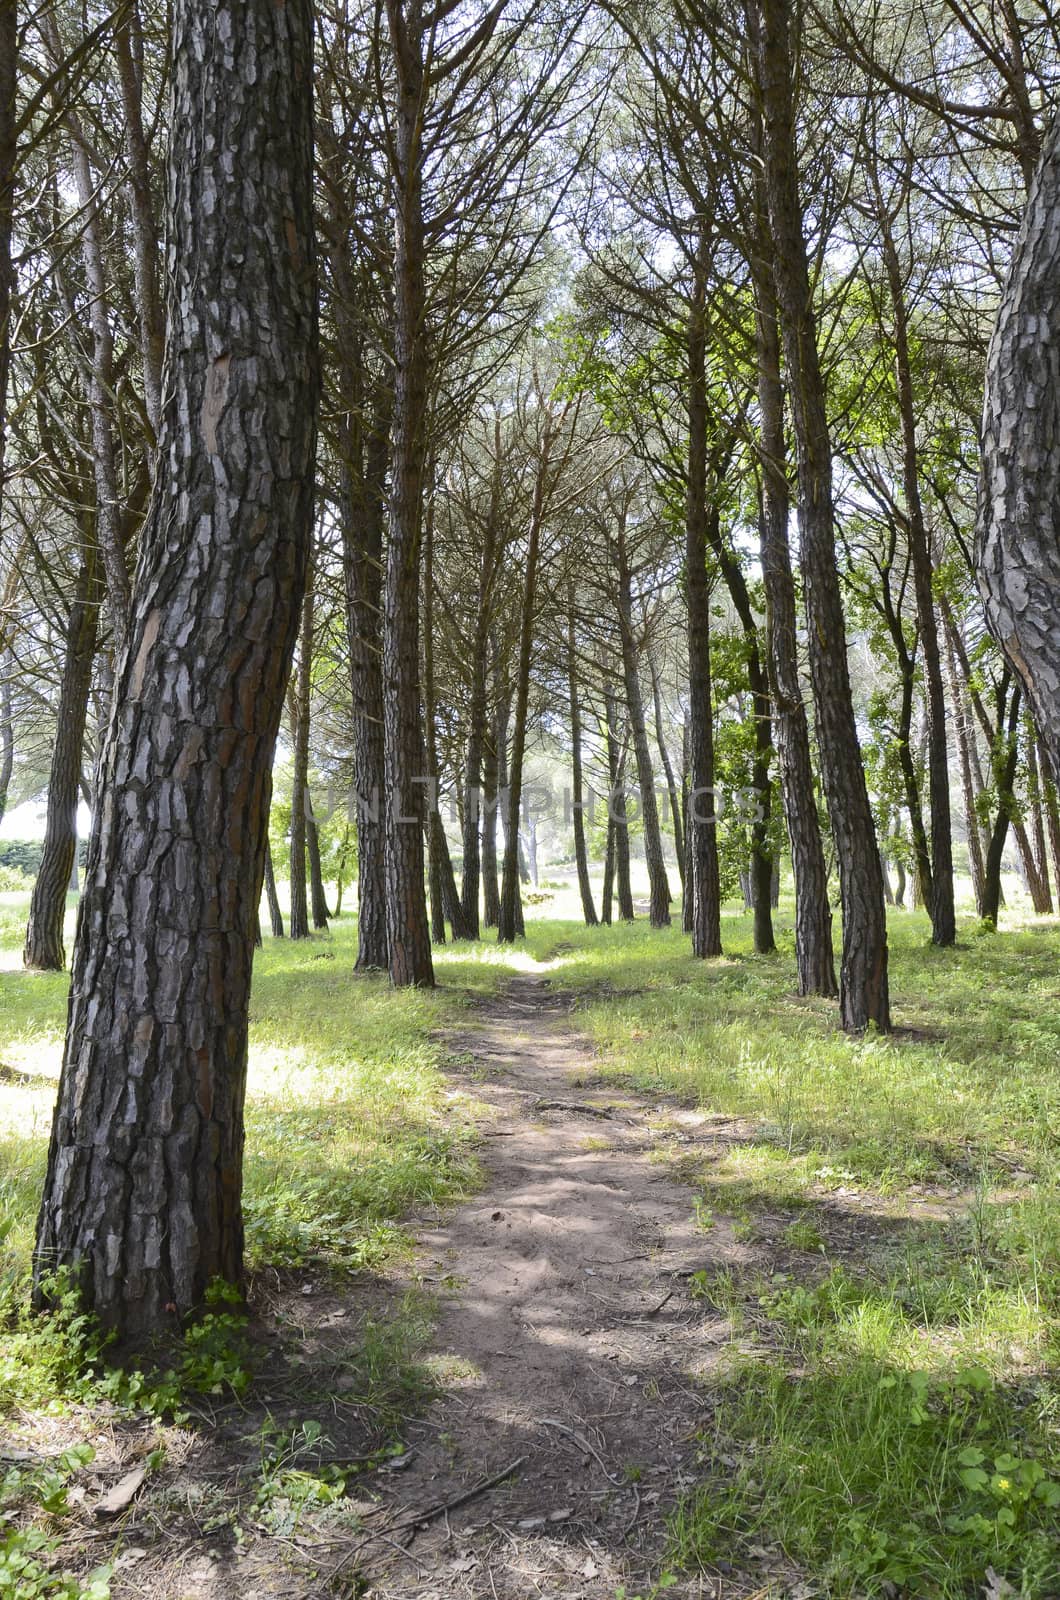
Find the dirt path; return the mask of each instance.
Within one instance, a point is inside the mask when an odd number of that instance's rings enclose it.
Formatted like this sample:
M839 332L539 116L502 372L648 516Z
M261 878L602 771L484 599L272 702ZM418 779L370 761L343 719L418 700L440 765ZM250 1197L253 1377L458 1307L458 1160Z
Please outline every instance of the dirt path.
M481 1011L481 1026L450 1042L466 1063L456 1081L486 1107L482 1123L486 1184L479 1196L421 1235L420 1274L441 1296L433 1359L446 1393L408 1433L415 1453L366 1527L388 1530L388 1538L363 1543L357 1564L376 1600L462 1596L507 1600L612 1600L622 1584L631 1596L647 1592L665 1553L665 1514L692 1479L693 1437L704 1403L692 1381L729 1341L729 1325L690 1300L688 1276L722 1254L739 1259L740 1245L694 1226L691 1195L652 1157L660 1142L650 1105L583 1082L592 1048L572 1031L565 1001L536 976L521 976ZM693 1580L668 1591L679 1596L716 1594L714 1580ZM443 1503L453 1508L417 1528L415 1518ZM460 1506L459 1497L492 1479L501 1479Z

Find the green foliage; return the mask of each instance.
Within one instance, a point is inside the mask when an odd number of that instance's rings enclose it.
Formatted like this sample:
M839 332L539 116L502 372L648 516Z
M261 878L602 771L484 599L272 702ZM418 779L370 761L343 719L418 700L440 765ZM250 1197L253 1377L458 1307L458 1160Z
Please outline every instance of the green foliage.
M109 1581L113 1570L109 1564L99 1567L85 1579L54 1571L46 1562L58 1547L58 1540L39 1527L5 1529L0 1519L0 1595L6 1600L110 1600L111 1590Z
M99 1567L85 1580L54 1570L53 1559L60 1541L49 1528L25 1522L26 1514L43 1513L51 1524L68 1511L68 1490L72 1478L95 1458L93 1447L84 1443L66 1450L45 1464L31 1467L10 1467L0 1481L0 1596L14 1600L109 1600L110 1565Z
M1060 1576L1056 1508L1060 1501L1060 1462L1044 1416L1043 1394L1013 1394L976 1365L945 1372L892 1366L864 1351L844 1355L811 1337L800 1349L804 1363L794 1375L782 1358L754 1359L737 1366L718 1393L713 1432L702 1444L703 1485L675 1516L672 1533L682 1561L709 1561L732 1551L734 1529L739 1545L778 1541L790 1556L825 1579L832 1594L888 1595L897 1590L955 1600L970 1593L989 1565L1012 1582L1028 1600L1051 1594ZM713 1463L735 1455L736 1467L719 1471Z

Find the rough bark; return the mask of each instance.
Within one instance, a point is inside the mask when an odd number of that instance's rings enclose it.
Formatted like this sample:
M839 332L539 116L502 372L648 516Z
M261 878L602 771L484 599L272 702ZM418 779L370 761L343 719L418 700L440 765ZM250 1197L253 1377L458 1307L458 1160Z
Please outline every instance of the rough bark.
M352 441L357 457L346 466L341 509L346 603L346 626L350 659L353 724L353 758L358 864L358 969L387 969L388 961L386 908L384 788L385 782L381 607L383 580L386 471L389 457L389 390L378 391L367 440Z
M920 489L920 468L905 289L892 229L881 204L881 241L891 300L897 392L902 435L903 477L907 540L912 561L927 711L927 768L931 825L930 858L930 892L927 899L934 943L942 948L955 944L956 936L950 802L950 782L945 690L933 589L933 562Z
M307 575L307 588L303 603L298 660L292 699L292 733L293 757L290 829L290 936L293 941L308 938L310 930L307 884L307 812L311 699L311 676L314 624L314 599L311 570Z
M102 596L95 544L88 540L69 615L57 713L56 732L49 775L46 822L42 855L32 895L23 954L24 965L31 970L62 970L66 962L63 933L67 896L77 859L77 815L87 713L97 641L99 612Z
M844 1029L860 1032L871 1023L884 1032L890 1028L886 918L879 854L852 704L843 609L836 561L831 446L810 284L808 258L798 187L796 126L793 103L790 0L752 0L764 131L764 166L769 216L774 245L774 275L787 364L798 453L799 511L801 558L821 768L838 859L843 917L843 950L840 981L840 1014Z
M270 919L270 926L273 937L281 938L285 936L283 919L277 889L269 841L266 836L264 859L264 884Z
M1030 835L1040 903L1034 906L1044 914L1052 914L1053 904L1049 874L1045 819L1045 798L1043 790L1043 776L1039 765L1035 730L1028 717L1026 724L1027 791L1030 825Z
M828 895L828 872L818 818L808 721L799 674L796 598L788 536L791 497L788 479L780 337L767 197L761 178L755 186L756 250L752 264L756 310L756 346L760 416L759 450L762 476L760 555L766 606L766 650L781 794L792 859L796 901L795 944L799 994L832 997L838 994L833 952L832 918Z
M496 928L500 913L500 894L497 849L497 815L499 772L498 747L502 748L506 739L507 713L505 708L499 708L494 717L484 746L482 771L483 811L481 830L481 869L483 906L482 925L487 928Z
M625 540L624 528L619 528L617 544L618 588L618 607L626 700L638 782L645 853L649 882L649 918L652 927L670 926L671 920L670 907L671 895L664 860L653 769L651 759L640 679L639 649L634 631L632 613L632 577Z
M692 900L691 925L693 955L706 959L722 954L720 879L717 847L710 642L710 591L707 571L708 533L707 467L706 286L705 263L700 262L696 277L687 328L688 396L689 429L685 521L685 579L688 632L689 689L689 772L690 792L686 819L688 846L685 893Z
M444 920L449 919L454 940L472 937L457 886L441 812L439 791L440 769L437 742L434 648L433 501L426 518L424 549L424 594L423 617L424 661L424 713L426 768L429 781L427 828L432 941L444 943ZM475 909L477 919L477 891Z
M16 0L0 0L0 513L3 507L8 390L10 366L11 299L14 288L14 275L12 263L12 235L14 188L17 158L16 141L16 65L18 50L18 17Z
M92 340L87 359L93 476L95 481L96 537L104 571L115 656L119 655L125 642L131 601L131 584L125 553L125 527L121 504L117 447L113 414L115 385L114 339L101 234L100 196L93 178L84 128L72 102L66 104L63 115L69 138L69 154L81 221L81 252L88 298L87 321ZM57 25L52 15L43 26L56 69L64 57Z
M1050 763L1052 778L1060 778L1060 584L1060 331L1056 263L1060 247L1060 120L1058 116L1046 136L1002 297L987 364L976 541L977 574L988 624L1021 680Z
M419 766L424 745L420 697L419 644L419 598L422 552L423 487L428 413L422 179L422 138L425 86L422 0L385 0L397 87L392 126L395 190L393 349L395 376L389 530L383 617L386 834L386 902L390 979L395 986L434 986L424 872L424 841L427 818L427 796Z
M34 1259L38 1301L56 1267L73 1269L85 1303L129 1341L153 1334L199 1307L212 1279L242 1282L242 1164L248 1009L255 922L262 881L273 754L300 611L312 522L317 363L313 212L312 23L308 0L217 0L211 5L176 0L173 16L168 204L166 393L154 498L142 539L127 646L117 665L115 695L101 762L73 970L67 1038Z
M1013 683L1010 669L1006 668L997 687L997 732L992 748L991 757L998 800L997 813L990 834L986 853L982 915L983 921L996 928L1001 904L1001 877L1004 849L1010 822L1015 812L1013 789L1018 763L1018 726L1022 695L1019 682ZM1006 714L1006 699L1010 685L1012 691Z
M958 676L952 640L946 627L946 654L947 676L955 727L969 861L969 867L977 913L982 918L985 868L980 826L976 802L978 790L973 780L973 769L971 747L975 737L962 687Z
M584 921L587 926L596 926L598 922L591 886L584 816L584 787L582 753L582 722L578 683L575 619L575 598L572 585L568 590L567 605L567 664L572 756L572 819L577 877Z

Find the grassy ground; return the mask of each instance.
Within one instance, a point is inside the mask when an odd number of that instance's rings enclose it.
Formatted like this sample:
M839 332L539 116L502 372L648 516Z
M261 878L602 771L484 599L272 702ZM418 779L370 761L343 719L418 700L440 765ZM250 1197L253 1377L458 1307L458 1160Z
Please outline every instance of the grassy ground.
M597 1043L600 1074L660 1101L660 1153L688 1178L706 1242L723 1219L745 1248L740 1262L693 1279L693 1296L731 1324L731 1343L709 1381L707 1425L697 1422L702 1478L671 1524L674 1559L687 1567L760 1566L764 1593L808 1577L806 1593L1043 1599L1060 1594L1060 926L1033 920L984 937L966 920L957 951L932 951L923 916L896 914L891 923L894 1036L853 1040L837 1032L834 1006L795 998L789 907L779 915L780 954L754 958L747 918L725 917L726 958L693 964L680 929L582 929L567 889L533 909L524 950L454 947L438 954L439 992L393 994L382 980L353 978L353 924L299 947L267 940L255 971L247 1149L247 1219L251 1265L342 1270L377 1266L403 1249L402 1214L467 1190L476 1180L464 1109L448 1100L435 1031L461 1019L469 996L493 992L517 966L547 961L550 980L576 996L576 1023ZM25 898L0 896L0 1246L8 1326L22 1297L63 1032L66 979L23 975L18 966ZM62 1348L12 1355L0 1357L0 1408L46 1404L71 1383ZM694 1158L668 1127L666 1105L692 1105L708 1118ZM383 1337L379 1369L393 1365Z
M788 1561L833 1595L871 1594L1056 1596L1060 1582L1060 927L1044 920L991 938L966 921L959 950L935 952L923 916L898 914L890 923L896 1034L854 1041L837 1032L834 1007L793 996L789 919L781 916L781 954L754 958L746 918L725 919L726 958L696 966L679 931L657 934L641 925L592 932L541 921L529 931L534 953L558 961L552 980L577 996L578 1020L599 1046L601 1075L652 1095L672 1097L718 1117L718 1140L706 1157L682 1162L708 1233L724 1217L748 1247L748 1265L698 1276L693 1293L732 1322L732 1344L712 1391L711 1423L700 1440L704 1482L673 1521L674 1552L685 1565Z
M459 1019L473 994L491 991L504 975L491 949L439 952L439 990L393 993L383 978L355 976L356 924L344 918L327 934L300 945L267 939L256 961L252 1004L245 1185L248 1256L251 1267L315 1264L350 1270L379 1265L403 1243L397 1218L414 1206L448 1199L474 1181L475 1165L465 1126L446 1096L436 1032ZM0 1303L10 1311L24 1290L65 1026L66 975L25 974L19 963L25 912L24 897L5 896L0 909Z

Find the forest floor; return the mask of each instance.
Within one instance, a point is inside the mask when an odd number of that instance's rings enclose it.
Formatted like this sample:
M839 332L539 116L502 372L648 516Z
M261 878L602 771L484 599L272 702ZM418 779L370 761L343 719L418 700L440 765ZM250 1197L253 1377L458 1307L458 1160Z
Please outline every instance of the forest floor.
M932 952L915 917L891 924L898 1031L891 1039L844 1039L828 1006L792 995L789 955L750 957L743 920L729 919L725 960L692 964L680 933L531 922L524 950L453 947L439 957L440 992L394 996L379 981L349 978L350 924L299 949L267 943L255 981L246 1183L253 1322L221 1302L160 1373L114 1377L74 1317L36 1325L18 1310L62 1025L62 982L0 970L0 1233L9 1334L0 1365L0 1593L4 1600L73 1595L120 1600L251 1600L251 1596L599 1600L670 1593L683 1597L912 1595L1037 1600L1060 1595L1060 929L1045 920L987 939L966 923L957 952ZM111 1516L100 1501L131 1472L145 1474Z

